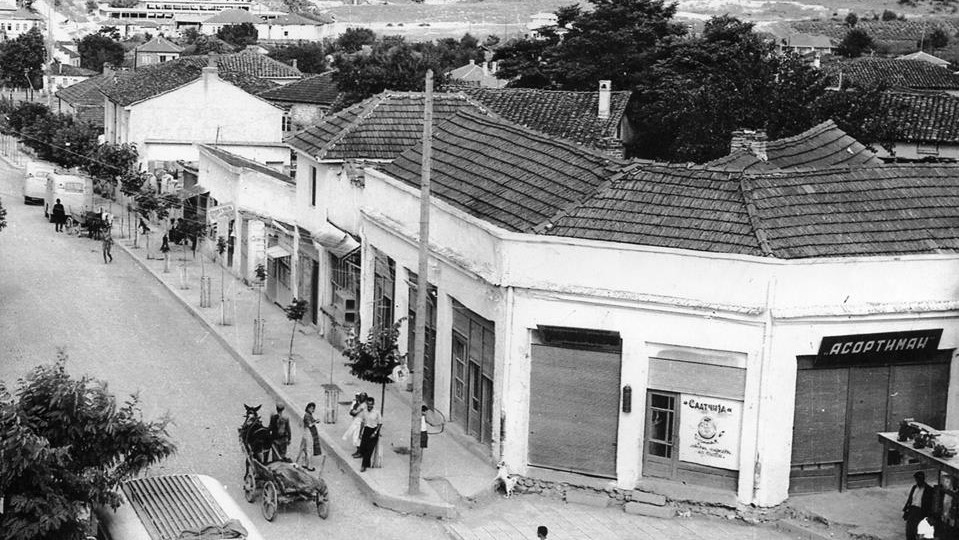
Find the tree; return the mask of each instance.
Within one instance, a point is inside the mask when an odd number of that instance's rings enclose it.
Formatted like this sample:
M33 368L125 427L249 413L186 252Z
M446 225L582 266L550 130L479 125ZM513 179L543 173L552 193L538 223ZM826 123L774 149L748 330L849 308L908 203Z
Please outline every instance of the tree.
M874 148L877 144L891 151L898 131L896 119L904 117L885 96L890 89L887 83L880 82L863 86L847 86L838 91L826 91L815 103L817 117L822 120L831 119L835 121L838 127L863 144Z
M921 38L917 43L917 47L921 50L930 49L934 51L946 47L950 41L949 35L941 28L937 28L932 31L928 37Z
M6 210L7 209L3 208L2 201L0 201L0 231L1 231L7 226L6 217Z
M181 34L185 44L191 45L194 44L201 35L198 29L194 27L187 27Z
M366 28L347 28L345 32L338 37L334 43L335 49L346 53L354 53L361 50L364 45L372 45L376 40L376 35L373 30Z
M336 71L333 75L333 80L342 92L345 106L351 104L388 89L400 91L423 91L425 84L425 74L428 69L433 69L434 73L442 73L433 48L421 45L417 48L398 36L387 36L376 41L370 53L339 54L335 60ZM442 74L437 77L442 81Z
M497 77L503 79L511 81L509 85L513 87L526 88L549 88L553 86L551 71L547 56L551 43L545 40L513 39L498 48L493 59L498 62Z
M258 39L258 31L252 23L247 22L242 24L224 26L217 32L216 36L227 43L240 48L250 45L256 44Z
M42 72L46 54L43 37L38 27L34 28L12 40L4 42L0 46L0 77L5 85L20 88L38 89L42 87Z
M884 21L892 21L897 19L897 14L894 12L890 10L884 10L881 15L881 20Z
M35 124L40 118L51 115L49 108L42 104L30 102L24 102L12 110L7 116L7 124L14 133L19 134L28 126Z
M858 22L859 18L854 12L850 12L845 18L845 24L851 28L855 27Z
M434 47L436 52L437 62L441 70L445 71L468 64L470 60L480 64L485 61L485 51L480 47L479 40L467 32L458 41L454 38L444 38L436 41Z
M284 381L285 384L293 384L295 376L295 366L296 362L293 353L293 348L296 329L299 322L305 315L307 310L308 304L307 300L293 298L291 303L284 308L287 319L293 321L289 352L285 362Z
M184 49L181 54L185 56L194 55L221 54L228 54L233 52L234 47L215 36L208 36L204 34L199 36L192 45Z
M367 340L363 341L352 335L343 354L349 360L345 363L350 369L350 373L361 380L381 385L381 396L380 403L382 412L384 406L385 390L385 385L393 382L392 375L395 368L404 363L405 355L399 353L397 342L401 325L405 319L400 319L388 327L378 327L370 330Z
M120 42L112 36L120 36L114 27L103 27L99 32L87 35L80 39L77 44L81 67L95 71L101 71L105 62L117 66L123 64L125 50Z
M849 58L855 58L860 56L865 52L875 49L875 45L872 39L865 30L854 28L847 33L837 47L837 54Z
M104 382L88 376L74 378L66 372L67 356L61 350L54 364L39 366L18 382L13 394L0 381L0 455L0 491L6 499L5 512L0 515L0 538L7 540L80 540L85 537L82 514L93 505L109 505L115 509L122 503L117 491L121 483L135 477L174 453L176 449L167 432L168 418L152 421L143 421L139 397L135 394L120 404Z
M88 14L92 14L96 12L98 8L98 3L94 0L87 0L85 4L85 8Z
M293 60L297 60L297 68L304 73L311 73L315 74L322 73L328 70L327 54L330 47L324 43L318 42L305 42L280 47L269 53L269 57L289 65L293 65Z
M115 186L120 179L134 171L138 161L138 152L135 144L121 143L123 144L105 143L100 145L91 153L91 157L84 166L84 170L92 176L105 183Z
M640 80L642 72L654 63L663 44L685 35L685 25L671 21L676 11L676 3L666 4L664 0L590 0L593 10L583 10L577 7L568 6L557 11L557 28L540 30L547 42L542 48L539 65L529 65L537 72L526 76L520 74L520 80L537 80L544 74L550 81L542 87L576 90L594 90L598 80L611 79L614 88L631 88ZM541 48L532 44L497 49L496 58L504 68L510 65L510 54L514 52L524 53ZM559 39L560 32L565 34Z

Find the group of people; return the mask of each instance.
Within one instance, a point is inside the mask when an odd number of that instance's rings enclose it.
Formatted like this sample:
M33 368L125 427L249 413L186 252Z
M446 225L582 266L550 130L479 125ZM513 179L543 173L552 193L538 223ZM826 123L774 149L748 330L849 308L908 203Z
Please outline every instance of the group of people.
M101 208L95 218L89 220L87 224L89 238L98 238L101 240L103 260L105 264L113 262L112 252L112 248L114 241L112 235L112 215ZM66 210L58 197L51 210L51 220L55 225L55 232L63 232L67 219Z
M309 402L305 409L302 421L302 431L298 453L293 461L309 471L314 471L315 468L312 463L312 458L323 454L316 425L317 421L314 416L316 406L315 402ZM279 402L276 406L276 412L271 415L268 428L273 445L277 452L279 460L288 460L287 453L292 437L289 417L285 413L285 406Z
M353 420L347 431L343 436L343 440L352 440L356 450L351 457L362 459L360 472L365 472L372 464L372 458L378 442L382 425L382 413L375 408L375 398L363 392L355 394L349 413Z

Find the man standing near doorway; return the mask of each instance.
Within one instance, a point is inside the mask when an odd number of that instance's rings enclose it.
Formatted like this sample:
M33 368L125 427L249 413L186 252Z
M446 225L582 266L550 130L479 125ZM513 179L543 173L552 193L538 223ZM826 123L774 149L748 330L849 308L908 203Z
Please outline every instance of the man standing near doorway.
M361 472L365 472L370 467L372 456L377 444L382 424L382 417L379 411L375 410L375 399L372 397L367 397L366 404L366 410L361 412L362 418L361 438L360 445L360 451L362 459L361 468Z
M934 506L934 488L925 482L925 472L919 471L914 474L916 482L912 487L903 509L903 518L906 523L906 540L918 540L917 529L919 524L923 519L932 515Z

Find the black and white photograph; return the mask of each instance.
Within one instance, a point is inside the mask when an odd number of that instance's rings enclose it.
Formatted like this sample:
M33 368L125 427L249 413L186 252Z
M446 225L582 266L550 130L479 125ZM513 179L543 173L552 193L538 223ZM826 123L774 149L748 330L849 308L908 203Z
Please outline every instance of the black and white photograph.
M0 0L0 540L599 540L959 540L959 0Z

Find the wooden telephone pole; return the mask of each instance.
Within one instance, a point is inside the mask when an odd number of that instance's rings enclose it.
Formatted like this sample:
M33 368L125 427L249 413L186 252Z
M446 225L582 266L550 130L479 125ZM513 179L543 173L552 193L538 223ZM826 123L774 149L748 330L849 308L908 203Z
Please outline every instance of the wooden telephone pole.
M425 355L425 334L427 314L429 238L430 204L430 172L432 145L433 72L429 69L426 74L425 90L424 122L422 148L420 218L419 251L416 303L416 315L414 323L414 345L412 358L407 358L412 380L412 391L410 441L410 458L408 488L410 495L420 494L420 479L422 456L422 449L420 445L421 409L423 398L423 370Z

